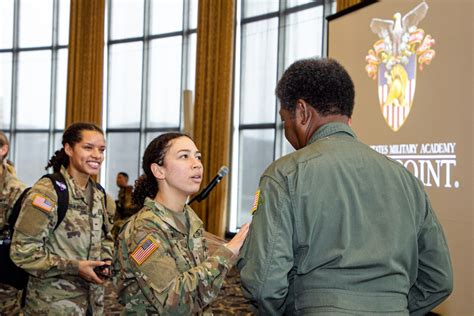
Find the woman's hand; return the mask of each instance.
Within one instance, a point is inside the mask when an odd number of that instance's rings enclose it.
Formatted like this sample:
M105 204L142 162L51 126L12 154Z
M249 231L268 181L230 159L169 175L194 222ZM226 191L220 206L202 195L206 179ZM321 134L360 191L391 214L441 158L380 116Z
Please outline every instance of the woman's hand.
M94 268L100 266L107 264L110 264L110 262L98 261L83 260L79 261L79 276L85 280L92 283L98 284L102 284L104 281L100 279L94 271Z
M244 242L246 237L249 230L250 222L241 226L240 230L237 233L232 239L232 240L228 242L225 246L234 253L235 256L239 255L240 249Z

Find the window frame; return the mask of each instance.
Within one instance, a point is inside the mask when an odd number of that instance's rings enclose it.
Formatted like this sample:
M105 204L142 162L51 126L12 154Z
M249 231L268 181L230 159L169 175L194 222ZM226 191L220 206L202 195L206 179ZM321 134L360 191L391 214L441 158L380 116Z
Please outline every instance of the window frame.
M327 23L325 18L331 14L334 9L334 0L318 0L295 6L287 7L287 0L280 0L278 11L274 11L247 17L242 17L242 13L245 12L245 0L239 0L237 6L236 41L235 50L233 112L231 167L232 174L230 186L230 194L229 205L230 213L228 217L228 232L233 233L239 229L238 220L242 198L239 194L240 178L240 166L242 163L239 157L242 150L241 137L242 132L250 130L274 129L273 161L282 156L285 143L283 125L279 117L279 102L275 97L275 119L273 123L262 123L242 124L240 121L240 113L242 106L240 96L241 92L242 68L242 64L241 59L243 51L242 46L242 31L244 27L250 23L262 21L278 17L278 43L276 80L278 81L285 69L285 46L287 42L286 29L288 15L321 6L323 9L323 16L322 27L323 33L321 36L322 46L321 56L326 56ZM247 208L250 215L251 204ZM258 189L258 183L255 183L255 189Z
M6 53L10 53L12 57L11 72L11 97L10 104L5 105L10 107L10 121L9 126L2 126L1 131L8 135L9 141L9 152L8 157L13 161L19 161L17 149L19 148L17 143L18 135L33 134L46 134L48 139L47 152L47 157L35 157L35 159L44 159L44 167L55 151L55 135L64 131L64 127L60 129L56 127L58 112L58 68L59 61L58 57L60 50L65 49L68 54L68 44L59 44L60 28L60 8L61 0L52 0L52 4L51 45L26 47L20 47L20 0L12 0L13 4L13 27L12 46L9 48L0 48L0 54ZM50 81L49 94L49 123L47 128L17 128L18 114L18 97L19 83L20 54L26 52L35 52L38 51L51 51L51 62L49 76ZM31 178L20 175L20 180L24 182L28 185L31 185L39 179L31 174ZM17 171L21 169L22 165L16 165Z
M178 31L155 34L151 34L151 16L153 12L151 11L152 0L144 0L143 32L142 36L119 39L111 39L112 8L113 0L107 0L107 29L105 42L106 48L105 57L107 61L103 64L107 67L104 73L104 106L103 110L104 116L104 129L107 138L110 134L121 133L138 133L139 144L138 148L137 157L138 163L135 170L138 176L142 175L141 168L142 156L148 143L147 139L149 134L153 134L171 132L179 132L183 130L184 124L184 100L183 95L184 91L192 87L188 87L189 74L191 66L189 63L189 57L191 54L191 37L197 33L197 28L191 28L190 23L192 16L191 0L181 0L183 3L183 18L182 29ZM148 126L147 119L147 112L149 105L149 87L150 77L149 73L150 65L150 44L153 40L176 37L181 35L181 52L180 91L179 102L180 106L179 113L179 125L170 127ZM108 111L110 107L109 101L110 91L109 87L110 69L110 48L114 45L133 42L142 42L142 61L140 119L138 127L109 127L108 120ZM104 179L106 189L111 192L115 192L117 188L107 185L115 181L115 176L109 168L113 158L106 154L106 160L101 170L101 178Z

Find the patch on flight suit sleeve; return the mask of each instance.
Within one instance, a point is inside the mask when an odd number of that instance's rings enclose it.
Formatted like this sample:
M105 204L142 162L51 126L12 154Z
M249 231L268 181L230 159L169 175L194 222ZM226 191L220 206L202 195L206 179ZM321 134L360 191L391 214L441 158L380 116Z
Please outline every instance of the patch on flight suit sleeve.
M252 215L254 215L254 214L258 208L258 207L261 203L260 194L260 189L258 189L255 194L255 196L253 206L251 210Z
M148 259L151 254L158 249L158 242L157 242L149 235L141 241L137 246L133 252L132 251L131 257L135 262L139 266Z
M44 212L49 214L51 212L55 205L55 203L49 199L44 196L40 194L35 194L33 197L32 205L38 208Z

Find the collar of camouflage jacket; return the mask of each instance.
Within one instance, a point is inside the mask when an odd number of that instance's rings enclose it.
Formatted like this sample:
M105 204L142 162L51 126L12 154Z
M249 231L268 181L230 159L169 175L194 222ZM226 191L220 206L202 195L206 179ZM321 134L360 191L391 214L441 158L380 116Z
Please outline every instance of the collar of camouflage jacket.
M178 226L175 221L175 219L173 215L173 211L167 208L163 205L153 199L146 197L144 205L147 206L153 210L157 216L166 223L172 227L176 230L184 234L193 236L203 225L202 221L192 209L192 208L187 205L184 206L184 212L186 212L189 220L189 232L182 231Z
M61 166L60 171L64 178L69 189L69 194L76 200L82 199L86 204L87 202L86 193L90 188L91 185L93 192L93 204L101 203L102 198L103 194L96 186L94 181L90 177L87 185L86 190L82 190L73 177L71 177L64 166Z

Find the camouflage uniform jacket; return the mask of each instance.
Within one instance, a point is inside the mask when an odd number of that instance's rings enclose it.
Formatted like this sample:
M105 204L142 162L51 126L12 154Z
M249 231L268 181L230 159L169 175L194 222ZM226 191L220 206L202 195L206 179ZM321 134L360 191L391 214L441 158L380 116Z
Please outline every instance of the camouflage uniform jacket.
M12 207L21 194L21 193L27 186L17 178L13 167L7 164L5 159L4 164L0 164L0 168L3 168L3 172L0 178L0 228L4 226L11 212ZM15 315L19 313L19 304L17 299L19 291L15 288L6 284L0 284L0 315Z
M0 166L0 168L3 168L3 172L0 178L0 227L4 226L10 214L12 208L14 204L23 191L27 186L17 178L14 169L5 162Z
M88 186L93 187L92 206L88 205L85 191L81 190L74 179L62 167L61 172L65 179L69 192L69 206L65 217L56 230L54 228L57 222L57 195L50 179L41 179L34 185L23 203L19 217L16 224L11 249L11 257L14 262L31 274L28 285L27 293L26 312L33 314L56 313L68 313L71 307L71 314L83 314L89 305L95 314L103 314L103 286L87 282L78 275L78 261L83 260L105 260L113 258L113 241L104 221L108 221L107 213L104 209L104 194L98 189L93 181L89 180Z
M203 223L189 206L185 206L185 211L189 220L189 231L185 231L176 224L172 211L157 203L147 197L144 207L125 224L116 243L116 257L114 261L115 269L121 271L117 280L120 300L125 307L124 313L142 315L148 314L173 315L179 315L202 314L211 301L216 298L228 271L235 262L236 258L230 250L223 246L219 247L212 255L208 256L207 245L203 237Z

